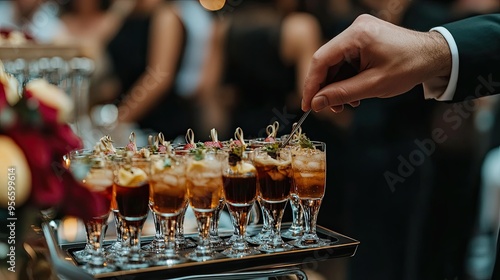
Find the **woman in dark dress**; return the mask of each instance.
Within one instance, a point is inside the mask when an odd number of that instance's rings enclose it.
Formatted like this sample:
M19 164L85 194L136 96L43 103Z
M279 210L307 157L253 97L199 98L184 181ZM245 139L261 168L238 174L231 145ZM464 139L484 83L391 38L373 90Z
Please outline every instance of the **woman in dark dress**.
M188 127L192 125L189 106L189 101L183 99L175 93L175 80L184 49L185 28L176 13L175 8L158 0L150 1L138 1L132 14L127 18L114 38L108 45L108 49L115 72L121 86L117 102L119 114L118 118L121 123L137 123L146 132L163 132L167 140L183 134Z

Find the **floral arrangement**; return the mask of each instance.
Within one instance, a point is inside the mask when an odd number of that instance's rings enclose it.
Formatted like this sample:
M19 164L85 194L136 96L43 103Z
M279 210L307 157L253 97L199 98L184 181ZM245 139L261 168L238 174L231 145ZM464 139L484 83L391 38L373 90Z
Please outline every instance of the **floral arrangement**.
M54 208L64 215L71 215L83 218L88 218L102 212L104 205L100 205L99 199L74 179L63 163L63 156L69 152L82 146L82 142L73 132L68 124L73 110L73 102L62 90L42 79L34 80L26 84L19 93L17 80L5 72L3 66L0 61L0 170L4 175L0 176L0 186L8 186L6 191L0 192L0 208L19 207L24 204L42 210L50 208Z

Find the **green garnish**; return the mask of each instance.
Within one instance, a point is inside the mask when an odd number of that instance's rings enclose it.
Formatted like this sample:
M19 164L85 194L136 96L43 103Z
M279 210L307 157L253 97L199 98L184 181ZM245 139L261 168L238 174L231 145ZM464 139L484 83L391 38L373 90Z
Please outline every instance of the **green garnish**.
M314 147L311 141L305 134L301 134L298 140L298 144L299 144L301 148L307 148L314 149Z
M203 160L205 156L205 150L206 150L203 144L200 145L200 143L196 143L196 147L190 150L190 154L194 155L194 159L197 161Z
M241 143L239 140L235 141L231 140L229 145L229 149L228 162L230 166L236 166L236 164L242 160L243 153L245 149L245 148Z
M171 159L170 158L166 158L164 162L164 166L163 166L164 168L171 167L172 165Z
M281 143L275 142L273 143L272 143L265 145L264 150L268 155L274 159L278 158L277 157L277 153Z

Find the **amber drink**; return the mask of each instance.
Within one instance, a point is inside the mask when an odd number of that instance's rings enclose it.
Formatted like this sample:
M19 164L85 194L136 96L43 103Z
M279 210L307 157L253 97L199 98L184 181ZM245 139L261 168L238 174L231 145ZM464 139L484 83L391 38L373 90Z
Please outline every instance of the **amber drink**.
M207 151L199 150L189 155L186 172L186 178L189 202L194 211L198 223L199 239L199 243L195 250L186 256L193 261L205 261L215 258L211 249L209 236L211 220L213 219L214 213L223 197L222 178L222 163L227 155L220 151Z
M316 233L316 225L317 215L325 192L326 176L326 147L325 143L312 141L309 147L294 147L292 161L294 185L294 193L298 196L301 205L304 211L305 231L303 236L295 241L294 245L298 247L304 248L321 246L328 242L319 238Z
M151 205L160 225L164 238L164 249L156 253L154 259L155 265L171 265L184 262L184 258L180 257L176 249L175 237L177 218L186 205L187 199L186 166L182 156L166 154L159 155L152 159L151 170Z

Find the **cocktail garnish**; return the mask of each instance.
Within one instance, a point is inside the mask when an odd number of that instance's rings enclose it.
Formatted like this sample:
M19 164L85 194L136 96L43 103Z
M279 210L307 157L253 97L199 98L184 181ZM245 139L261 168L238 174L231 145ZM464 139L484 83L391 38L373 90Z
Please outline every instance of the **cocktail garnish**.
M147 148L141 148L137 154L142 158L149 159L151 154L150 150Z
M134 153L137 152L136 137L135 133L133 132L132 131L129 137L129 142L126 146L126 150L134 152Z
M222 148L222 144L219 140L218 142L218 137L217 132L215 128L212 128L211 131L211 140L213 141L208 141L204 142L204 145L208 148L220 149Z
M149 148L152 153L157 153L158 151L158 140L156 136L150 135L148 137L148 142Z
M298 143L301 148L305 148L314 149L314 147L310 139L304 134L300 134L299 138L298 139Z
M184 146L184 150L188 150L196 148L195 142L194 139L194 133L192 129L190 128L189 128L186 133L185 139L186 141L186 145Z
M172 147L169 141L165 141L164 136L162 132L160 132L157 137L157 142L154 143L157 143L158 151L158 152L162 153L166 153L171 154L172 152Z
M228 161L230 166L236 166L237 163L241 161L244 150L245 152L246 146L246 142L245 144L242 128L238 127L235 132L234 137L235 135L235 140L230 139Z
M276 142L271 143L267 144L264 147L264 149L269 156L274 159L277 159L277 154L279 147L280 149L280 144Z
M275 142L276 136L277 138L277 133L279 129L279 123L280 122L276 121L271 125L269 125L266 127L266 131L268 135L265 139L265 142Z
M198 161L201 160L203 160L205 156L206 148L203 143L198 143L194 144L195 147L190 149L190 154L194 155L194 159Z
M147 180L147 175L142 169L135 167L121 167L118 173L118 181L121 186L134 186L142 182Z
M113 154L117 152L112 143L114 143L109 135L106 135L102 137L101 138L98 143L94 146L93 152L96 154L100 154L102 153L106 155Z

